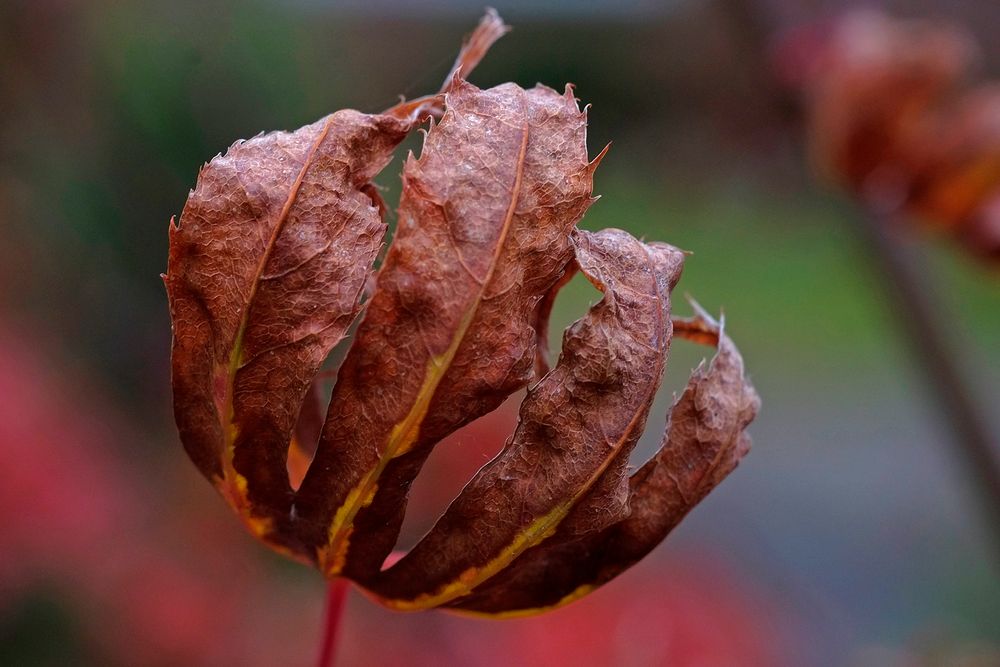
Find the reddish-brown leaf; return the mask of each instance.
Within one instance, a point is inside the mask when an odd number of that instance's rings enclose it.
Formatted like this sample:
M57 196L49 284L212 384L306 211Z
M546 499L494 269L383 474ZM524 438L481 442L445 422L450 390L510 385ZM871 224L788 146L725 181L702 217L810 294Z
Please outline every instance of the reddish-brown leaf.
M440 113L443 97L433 96L398 105L380 115L343 110L293 132L276 132L241 141L203 167L177 224L170 227L170 253L166 281L174 332L172 363L175 416L185 448L203 473L212 480L257 536L290 546L294 541L284 534L293 496L286 468L289 441L306 391L318 368L358 314L361 293L380 248L385 227L369 182L391 160L393 150L422 117ZM507 29L497 15L490 12L464 47L455 67L473 68L490 44Z
M568 234L591 203L593 164L587 159L585 114L579 110L569 88L561 95L542 85L527 91L511 83L483 91L458 79L446 95L446 114L428 133L419 159L410 158L405 166L397 232L351 350L341 368L317 454L296 499L295 513L306 543L316 549L320 565L329 575L345 571L356 578L374 574L393 547L402 520L408 488L434 444L452 431L494 408L529 381L535 357L537 304L561 276L572 254Z
M628 480L626 515L608 525L595 525L582 506L569 515L550 539L527 551L504 570L503 576L490 580L470 594L449 604L455 608L482 614L508 616L525 615L561 606L599 587L630 567L657 546L683 517L735 468L741 458L749 451L750 441L744 430L759 410L760 399L745 377L742 358L722 327L701 310L693 320L674 319L674 334L718 348L710 364L694 370L686 389L671 410L661 449ZM585 502L600 507L604 500L594 493Z
M292 133L271 133L238 143L203 169L172 236L166 280L174 329L173 374L176 419L188 454L239 513L253 533L279 551L316 564L326 576L348 576L397 610L444 606L485 614L512 614L556 606L610 579L647 553L737 462L749 443L742 431L758 407L733 344L707 316L671 323L670 294L680 276L684 254L667 244L641 242L619 229L588 233L574 228L592 202L593 175L600 158L588 160L585 116L568 86L563 94L541 85L527 91L511 82L483 91L462 79L507 27L490 11L462 50L442 93L402 103L379 115L343 110ZM409 487L439 440L494 408L530 382L517 429L500 455L481 470L422 541L398 562L383 570L403 522ZM663 374L674 326L685 336L718 345L720 351L708 371L698 370L673 413L666 444L653 460L629 478L627 467ZM371 272L385 233L384 204L370 180L386 165L399 142L427 116L432 119L420 157L406 160L396 235L375 280ZM546 357L549 314L558 291L579 269L605 296L566 332L560 360L550 371ZM340 369L325 418L319 400L319 368L355 319L365 301L366 313Z
M558 364L529 393L522 405L517 430L501 454L480 471L426 537L412 551L370 585L392 606L403 609L442 605L464 595L511 563L520 553L550 537L571 512L595 530L627 516L627 484L625 472L629 454L641 434L662 374L671 336L669 293L680 277L684 254L667 244L643 244L621 230L605 230L598 233L574 232L576 262L585 276L606 295L586 316L567 330Z

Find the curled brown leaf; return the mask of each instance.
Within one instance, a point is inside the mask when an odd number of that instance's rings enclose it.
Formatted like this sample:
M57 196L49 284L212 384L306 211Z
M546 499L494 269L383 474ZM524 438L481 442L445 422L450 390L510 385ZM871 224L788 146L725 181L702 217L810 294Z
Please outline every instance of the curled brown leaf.
M410 553L369 585L392 606L402 609L441 605L467 594L511 563L520 553L550 537L572 512L592 528L619 519L627 513L624 473L629 453L639 438L662 375L671 336L669 292L680 277L684 254L666 244L645 245L618 229L595 233L574 232L576 262L586 277L606 295L590 312L567 330L558 364L531 389L521 406L518 428L500 455L478 473L435 526Z
M442 606L496 615L553 606L613 577L652 548L678 520L733 468L748 442L742 432L758 406L733 345L708 317L671 321L670 294L680 276L684 254L667 244L641 242L619 229L590 233L574 228L593 201L593 174L602 156L588 159L585 116L568 85L562 94L541 85L526 90L510 82L483 91L462 79L507 27L490 11L465 45L441 93L402 103L378 115L342 110L294 132L276 132L238 143L204 167L176 226L171 224L167 285L174 331L173 372L175 414L184 447L257 536L281 552L316 565L326 576L348 576L392 608L415 609ZM436 443L527 386L518 428L500 455L479 472L426 537L398 563L382 569L398 538L410 486ZM720 351L708 372L699 370L672 415L668 442L653 461L629 478L628 457L640 435L662 376L673 333L716 343ZM402 139L424 119L432 119L419 157L406 159L396 236L373 280L373 268L385 231L385 206L372 183ZM559 360L551 370L546 359L549 315L557 292L577 270L605 294L567 333ZM341 366L325 416L319 402L320 367L363 309L365 313Z
M405 165L397 234L377 278L377 285L352 348L340 370L317 455L299 491L295 507L300 530L328 574L372 575L393 547L403 515L408 488L434 444L459 427L492 410L529 380L535 356L535 313L538 302L560 277L571 255L569 233L591 202L593 164L586 158L585 119L569 89L562 95L542 86L527 91L511 83L483 91L459 79L446 95L446 114L428 133L419 159L410 158Z
M616 522L596 528L584 516L568 517L550 539L524 552L501 576L448 605L467 612L496 616L516 616L536 613L567 604L611 580L648 554L698 503L734 469L751 446L745 429L758 412L761 401L745 376L742 358L721 325L698 308L694 319L673 319L675 335L717 347L713 361L696 369L670 411L664 439L657 453L628 479L627 510Z
M387 229L369 181L389 163L394 149L424 117L442 113L444 97L437 95L399 104L379 115L344 109L293 132L275 132L239 142L203 167L176 226L171 224L168 269L165 276L174 332L172 363L175 416L184 446L200 470L211 479L256 535L308 558L287 530L294 494L287 473L288 446L308 387L330 350L341 340L360 310L360 298ZM472 69L492 42L507 30L495 12L488 13L460 53L455 68Z

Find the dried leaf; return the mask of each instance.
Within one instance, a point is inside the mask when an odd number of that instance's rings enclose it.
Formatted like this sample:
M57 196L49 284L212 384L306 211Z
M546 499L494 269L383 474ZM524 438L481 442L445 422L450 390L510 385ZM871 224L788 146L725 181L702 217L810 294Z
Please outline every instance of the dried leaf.
M519 426L501 454L478 473L426 537L410 553L368 585L393 607L407 609L442 605L466 594L510 564L520 553L548 538L573 510L592 528L611 523L627 515L624 475L629 453L639 438L662 375L671 336L669 293L679 278L684 254L665 244L644 245L620 230L605 230L596 234L575 232L576 261L585 276L607 296L566 332L561 356L555 368L530 390L521 407Z
M529 380L534 358L536 304L560 277L571 254L569 232L591 202L593 163L587 163L585 120L568 88L564 96L542 86L526 91L510 83L484 92L458 79L446 96L446 112L440 124L429 131L419 161L411 156L405 165L397 235L378 275L377 287L352 348L340 370L317 455L294 505L306 543L318 549L320 566L329 574L337 574L349 563L348 573L356 576L376 571L395 543L408 488L434 444L453 430L493 409Z
M441 113L441 95L398 104L381 115L342 110L294 132L276 132L238 142L203 168L177 225L171 225L168 270L165 277L174 329L172 364L175 416L185 448L200 470L214 482L256 535L290 547L294 542L286 531L293 495L286 468L290 437L312 377L359 313L361 293L382 243L385 226L368 182L390 161L394 149L423 117ZM455 66L470 69L506 28L495 13L489 13L463 49Z
M717 353L707 368L703 365L694 371L685 390L670 412L667 429L659 451L628 479L628 511L620 520L595 530L585 514L571 512L551 538L527 551L504 570L504 576L491 581L449 606L471 613L506 616L531 614L565 605L611 580L649 553L682 520L684 516L735 468L741 458L749 451L750 441L744 430L759 410L759 397L744 376L743 360L721 326L700 310L693 320L674 319L674 334L699 342L716 345ZM588 503L602 502L592 495Z
M492 11L465 45L441 93L398 105L379 115L342 110L293 133L274 133L238 143L204 168L172 235L167 282L174 328L173 375L176 419L189 456L216 485L257 537L292 557L313 563L327 576L347 576L397 610L445 606L494 615L553 606L614 576L652 548L680 518L730 471L748 443L742 433L758 406L734 347L708 317L676 322L682 334L719 344L720 353L708 373L698 372L674 413L668 446L631 479L627 467L663 374L672 334L670 295L680 276L684 253L664 243L642 243L619 229L590 233L574 229L592 202L593 174L604 153L588 160L585 116L568 86L563 94L541 85L527 91L511 82L483 91L461 78L507 28ZM479 472L426 537L398 562L382 570L398 536L411 484L436 443L530 383L517 430L499 456ZM374 280L371 272L385 232L384 204L371 182L409 131L431 117L420 157L406 160L396 235ZM566 332L560 360L550 371L547 360L548 317L559 290L579 269L605 296ZM363 300L366 311L337 377L325 418L318 399L318 370L359 314Z

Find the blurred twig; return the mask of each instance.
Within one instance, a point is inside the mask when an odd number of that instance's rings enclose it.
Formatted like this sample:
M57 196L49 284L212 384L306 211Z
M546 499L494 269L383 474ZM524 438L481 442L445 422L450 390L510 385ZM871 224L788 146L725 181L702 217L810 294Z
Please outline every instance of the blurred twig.
M885 279L881 281L889 297L889 305L912 352L914 360L924 374L927 386L953 433L952 443L975 492L986 527L1000 555L1000 466L996 458L998 447L969 387L959 370L946 333L947 329L932 305L930 285L921 273L915 258L894 223L900 214L894 208L882 206L880 200L872 198L859 218L859 232L871 254L872 262ZM715 0L729 20L737 39L760 72L762 89L768 92L776 116L783 120L789 119L795 106L785 91L775 85L770 73L770 26L754 0Z
M889 306L895 315L900 333L906 340L932 394L954 435L952 441L978 496L987 527L1000 551L1000 471L995 454L998 450L987 421L979 409L973 394L958 368L946 328L932 304L934 300L927 280L922 276L919 262L904 237L896 214L882 210L876 205L870 205L859 217L859 230L865 241L874 263L885 279L881 281L889 297Z

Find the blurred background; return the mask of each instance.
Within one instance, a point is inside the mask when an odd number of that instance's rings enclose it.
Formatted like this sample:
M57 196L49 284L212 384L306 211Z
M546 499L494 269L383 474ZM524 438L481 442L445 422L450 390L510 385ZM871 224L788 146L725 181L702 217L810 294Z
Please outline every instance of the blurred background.
M590 150L615 142L595 179L601 198L582 223L588 229L615 226L692 251L680 287L712 311L722 309L765 405L751 429L755 449L654 554L612 584L563 610L532 619L492 622L435 613L394 615L351 593L338 656L342 665L1000 665L1000 572L990 540L938 409L905 347L847 197L814 182L800 126L773 94L768 56L760 51L752 23L775 35L848 8L842 1L610 0L540 3L516 0L494 3L514 31L499 42L471 79L478 85L574 82L581 102L590 104ZM437 88L461 40L481 15L482 5L462 0L271 1L7 0L0 4L0 559L0 665L307 665L315 659L324 586L316 572L279 559L253 541L183 455L169 410L169 315L159 274L166 268L167 220L179 213L200 166L237 139L274 129L293 129L345 106L372 112ZM962 367L1000 431L1000 273L944 238L916 233L913 241ZM416 487L401 546L412 544L513 429L517 397L502 409L459 432L436 450ZM869 6L964 25L980 39L979 77L1000 78L1000 4L971 0L901 0ZM668 403L706 351L678 342L639 458L657 444ZM553 335L584 312L597 292L575 281L557 303ZM402 152L377 181L396 199Z

